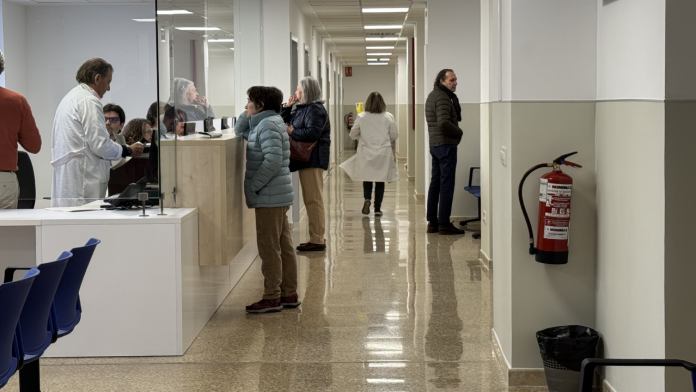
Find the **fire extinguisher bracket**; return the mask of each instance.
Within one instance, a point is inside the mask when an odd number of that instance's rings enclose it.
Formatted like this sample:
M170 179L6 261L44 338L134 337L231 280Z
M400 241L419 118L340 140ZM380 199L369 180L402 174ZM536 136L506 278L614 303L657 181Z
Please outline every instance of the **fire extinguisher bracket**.
M570 207L573 179L561 171L561 165L579 168L583 166L565 160L578 152L574 152L557 157L552 163L544 163L533 166L523 175L518 188L518 196L529 234L529 254L535 256L535 261L546 264L566 264L568 260L568 240L570 221ZM540 183L537 239L538 243L535 247L533 230L525 206L522 193L525 180L532 172L545 167L552 167L552 171L541 176Z

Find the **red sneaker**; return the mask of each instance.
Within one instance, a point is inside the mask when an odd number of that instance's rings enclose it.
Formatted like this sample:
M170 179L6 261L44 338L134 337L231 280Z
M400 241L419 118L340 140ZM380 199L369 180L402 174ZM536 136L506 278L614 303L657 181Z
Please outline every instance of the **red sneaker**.
M251 313L262 313L277 312L281 311L283 307L280 302L281 302L280 298L275 299L263 299L260 301L246 307L246 312Z
M301 301L299 301L298 294L293 294L293 295L285 297L281 297L280 300L280 305L285 308L297 308L301 303Z

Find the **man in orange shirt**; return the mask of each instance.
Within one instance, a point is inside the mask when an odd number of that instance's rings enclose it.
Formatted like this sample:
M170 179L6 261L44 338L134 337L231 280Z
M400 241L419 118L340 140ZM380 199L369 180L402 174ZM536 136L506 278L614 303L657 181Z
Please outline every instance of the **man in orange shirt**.
M19 186L15 173L18 169L17 165L18 155L18 143L28 152L36 154L41 150L41 138L29 105L25 97L18 93L0 87L0 209L13 209L17 207L19 192ZM4 72L5 65L4 54L0 50L0 75Z

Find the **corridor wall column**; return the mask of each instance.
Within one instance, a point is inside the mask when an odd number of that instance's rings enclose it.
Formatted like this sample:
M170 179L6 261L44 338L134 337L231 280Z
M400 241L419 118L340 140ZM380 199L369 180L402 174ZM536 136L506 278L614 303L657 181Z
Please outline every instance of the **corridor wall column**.
M596 71L596 2L558 2L551 0L528 2L501 1L491 0L483 5L488 11L488 27L500 25L500 38L489 32L489 63L496 61L503 66L496 72L490 72L489 78L500 82L501 100L492 102L488 141L491 155L489 177L492 200L494 272L494 336L502 353L501 363L507 372L526 373L525 380L533 380L533 385L546 385L535 332L548 327L577 324L595 327L595 289L596 231L594 130ZM573 151L580 151L574 161L584 166L570 173L574 180L572 225L570 231L570 259L567 265L548 265L537 263L528 252L528 233L517 198L517 186L526 170L537 163L549 162L560 155ZM535 216L541 170L529 178L523 195L531 209L530 215ZM497 48L501 57L492 55Z

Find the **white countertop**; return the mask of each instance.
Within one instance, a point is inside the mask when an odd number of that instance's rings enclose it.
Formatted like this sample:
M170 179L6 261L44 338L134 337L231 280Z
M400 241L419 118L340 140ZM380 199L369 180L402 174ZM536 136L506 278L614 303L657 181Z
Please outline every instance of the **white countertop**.
M44 209L28 209L0 210L0 226L32 226L53 225L118 224L132 224L136 223L149 224L164 224L181 223L197 216L197 208L165 208L163 216L158 215L160 211L159 207L146 209L147 217L139 217L143 209L70 212L51 211Z

